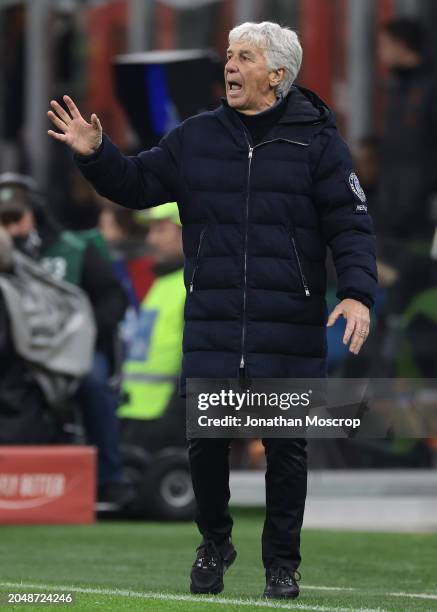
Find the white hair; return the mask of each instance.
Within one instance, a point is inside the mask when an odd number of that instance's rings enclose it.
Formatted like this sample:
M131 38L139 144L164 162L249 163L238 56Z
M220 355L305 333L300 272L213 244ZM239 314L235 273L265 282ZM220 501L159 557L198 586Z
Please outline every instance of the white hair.
M266 22L256 23L246 22L233 28L229 34L229 44L242 40L246 40L264 50L265 56L269 71L284 68L285 72L284 77L276 89L276 93L286 97L301 67L303 51L296 32L286 27L281 27L278 23Z

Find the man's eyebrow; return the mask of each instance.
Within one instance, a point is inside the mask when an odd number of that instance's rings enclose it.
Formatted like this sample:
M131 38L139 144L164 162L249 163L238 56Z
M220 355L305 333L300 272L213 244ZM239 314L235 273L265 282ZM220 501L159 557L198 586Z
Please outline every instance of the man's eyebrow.
M253 56L256 54L251 50L247 48L243 48L238 51L239 54L247 54ZM232 54L235 52L231 49L233 48L228 48L226 51L227 54Z

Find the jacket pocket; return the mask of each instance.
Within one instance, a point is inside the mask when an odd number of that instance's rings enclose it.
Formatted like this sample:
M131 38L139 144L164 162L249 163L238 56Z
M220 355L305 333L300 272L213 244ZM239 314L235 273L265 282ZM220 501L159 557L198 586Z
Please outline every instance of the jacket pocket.
M293 252L297 265L301 281L304 292L307 297L310 297L311 293L305 276L303 270L298 250L294 236L290 233L290 238Z
M200 262L200 258L203 240L206 232L207 226L205 226L201 231L197 250L195 262L191 279L189 287L189 292L193 294L194 288L194 282L198 267Z

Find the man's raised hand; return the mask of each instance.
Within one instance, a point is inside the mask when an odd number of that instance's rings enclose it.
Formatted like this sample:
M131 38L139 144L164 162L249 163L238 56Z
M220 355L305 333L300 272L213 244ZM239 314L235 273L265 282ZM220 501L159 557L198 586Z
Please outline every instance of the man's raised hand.
M48 116L54 125L59 131L48 130L48 134L54 138L68 145L73 151L82 155L90 155L98 149L102 141L102 128L98 117L94 114L91 115L91 123L89 123L83 118L73 100L68 96L64 94L63 99L67 106L69 114L53 99L50 103L52 110L47 111Z

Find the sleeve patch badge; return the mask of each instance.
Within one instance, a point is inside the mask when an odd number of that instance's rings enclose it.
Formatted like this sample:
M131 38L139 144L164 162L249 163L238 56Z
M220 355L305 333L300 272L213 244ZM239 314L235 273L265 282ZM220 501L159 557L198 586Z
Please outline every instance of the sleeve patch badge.
M349 185L352 191L362 202L366 202L366 196L360 184L358 177L355 172L351 172L348 179L349 183Z
M356 197L360 200L361 204L357 204L355 210L356 213L367 213L367 203L366 205L367 199L365 194L360 184L358 177L355 172L351 172L348 178L348 183L351 190Z

